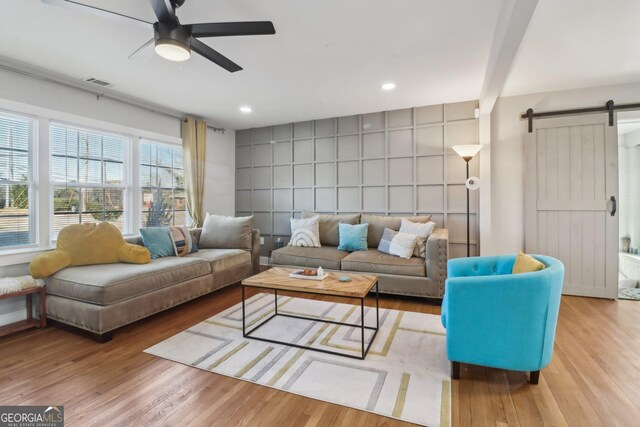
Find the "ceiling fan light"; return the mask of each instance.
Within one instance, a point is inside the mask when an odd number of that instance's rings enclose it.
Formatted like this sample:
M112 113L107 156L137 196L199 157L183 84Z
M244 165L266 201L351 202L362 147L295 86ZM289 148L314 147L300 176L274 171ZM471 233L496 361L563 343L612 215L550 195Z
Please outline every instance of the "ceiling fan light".
M173 61L184 61L190 59L191 49L190 43L191 35L188 30L181 26L170 23L157 22L154 24L155 44L155 50L157 54L166 59Z
M155 50L157 54L164 58L168 60L175 61L184 61L190 59L191 51L188 45L183 44L174 40L165 39L163 40L157 40L155 44Z

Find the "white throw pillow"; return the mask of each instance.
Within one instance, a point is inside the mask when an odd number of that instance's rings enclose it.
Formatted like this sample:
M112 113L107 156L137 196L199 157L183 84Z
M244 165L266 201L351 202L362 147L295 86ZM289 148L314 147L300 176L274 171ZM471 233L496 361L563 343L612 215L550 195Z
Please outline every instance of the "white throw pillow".
M321 247L319 236L319 216L316 215L310 218L299 219L291 218L291 239L288 246L305 247Z
M426 242L428 238L433 231L436 225L435 222L431 221L427 223L414 223L402 217L400 231L402 233L412 234L417 237L414 252L414 256L424 258L426 257Z
M389 253L397 256L402 258L409 259L412 257L417 239L415 235L399 232L393 236L389 248Z

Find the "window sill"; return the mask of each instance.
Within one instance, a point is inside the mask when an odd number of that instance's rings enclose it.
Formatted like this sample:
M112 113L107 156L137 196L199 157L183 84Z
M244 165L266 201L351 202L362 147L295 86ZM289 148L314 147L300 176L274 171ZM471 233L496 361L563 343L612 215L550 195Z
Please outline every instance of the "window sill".
M0 267L28 263L37 256L56 247L52 245L48 247L33 247L14 249L0 250Z

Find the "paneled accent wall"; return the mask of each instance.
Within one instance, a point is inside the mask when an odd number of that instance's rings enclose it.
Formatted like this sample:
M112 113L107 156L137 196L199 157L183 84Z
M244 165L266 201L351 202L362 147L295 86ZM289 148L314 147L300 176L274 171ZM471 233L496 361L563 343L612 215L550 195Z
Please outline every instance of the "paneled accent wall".
M439 227L447 227L450 232L450 256L466 256L466 217L465 162L450 149L455 144L478 144L478 120L474 117L478 101L436 105L240 130L236 132L236 215L255 215L255 225L264 237L263 256L267 256L273 242L280 238L286 243L290 234L289 217L299 217L302 210L332 213L348 213L361 212L399 216L430 213ZM471 193L471 227L472 255L477 253L477 219L478 192ZM478 176L478 155L470 163L470 175Z

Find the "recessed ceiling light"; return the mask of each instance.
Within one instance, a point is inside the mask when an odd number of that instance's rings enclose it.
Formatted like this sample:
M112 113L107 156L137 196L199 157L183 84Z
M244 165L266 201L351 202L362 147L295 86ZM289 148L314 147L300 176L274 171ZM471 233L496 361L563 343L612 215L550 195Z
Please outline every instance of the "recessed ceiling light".
M241 112L244 113L250 113L252 112L252 108L248 106L241 106L240 109Z
M389 82L381 85L381 88L386 91L389 91L395 89L396 85L395 83Z

